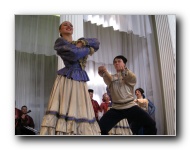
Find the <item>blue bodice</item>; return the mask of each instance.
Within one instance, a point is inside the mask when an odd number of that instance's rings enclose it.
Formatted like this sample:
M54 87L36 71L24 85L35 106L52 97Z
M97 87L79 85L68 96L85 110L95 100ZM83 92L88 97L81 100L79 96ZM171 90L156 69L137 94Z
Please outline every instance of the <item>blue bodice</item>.
M74 64L70 64L68 65L66 61L65 63L64 63L66 67L63 68L57 71L58 74L61 75L65 76L69 79L72 79L78 81L85 81L83 82L89 81L89 78L85 70L82 69L79 63L80 62L78 62Z
M68 79L72 79L78 81L82 81L84 82L89 81L89 78L85 70L83 70L80 64L79 60L82 59L88 55L90 51L90 47L92 47L96 52L99 48L99 42L98 40L94 38L88 39L82 39L88 44L83 47L79 48L80 47L76 47L76 45L67 41L62 38L58 38L55 42L54 48L57 52L57 53L62 59L64 63L65 67L57 71L58 74L67 77Z

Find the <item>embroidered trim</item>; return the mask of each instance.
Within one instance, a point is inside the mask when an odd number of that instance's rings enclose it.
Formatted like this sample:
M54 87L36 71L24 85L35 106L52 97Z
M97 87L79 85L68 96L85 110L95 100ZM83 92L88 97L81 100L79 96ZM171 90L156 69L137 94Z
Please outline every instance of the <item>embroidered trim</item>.
M46 115L51 114L49 115L54 115L58 118L62 118L68 121L71 120L72 120L79 123L82 122L94 123L96 120L95 116L94 118L90 120L85 118L80 118L70 117L66 115L62 115L64 114L60 115L57 111L46 111Z

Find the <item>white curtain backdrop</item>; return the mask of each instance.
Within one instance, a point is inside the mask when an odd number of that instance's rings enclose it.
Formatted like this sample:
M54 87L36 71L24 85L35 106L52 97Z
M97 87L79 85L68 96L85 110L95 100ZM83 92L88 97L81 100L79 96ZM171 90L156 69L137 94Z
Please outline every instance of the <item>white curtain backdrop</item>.
M152 22L150 16L139 15L83 15L84 19L83 25L84 33L84 37L94 38L98 38L100 42L100 48L93 56L89 56L86 69L90 79L87 83L89 88L94 89L94 98L101 104L103 92L106 92L106 86L101 78L98 74L98 67L101 65L105 65L110 73L115 73L115 70L113 66L113 58L118 55L124 55L128 60L127 67L135 73L137 77L137 84L134 88L142 87L145 91L145 96L154 103L156 107L155 118L158 130L158 134L162 135L164 132L164 125L163 108L161 98L161 91L160 78L158 68L159 65L157 59L154 36L152 30ZM57 64L58 59L53 48L54 43L58 36L59 36L58 29L60 22L60 18L53 16L23 16L16 15L15 18L15 93L16 107L19 108L23 105L26 105L33 111L29 114L33 117L37 130L39 130L42 118L45 112L52 86L56 76L57 67L58 63ZM79 27L73 26L77 29Z
M55 41L58 35L59 19L58 17L54 16L48 16L40 15L42 16L36 15L27 16L20 15L16 15L15 18L15 49L19 51L24 52L38 54L44 54L48 56L55 55L56 53L54 49L53 51L53 44Z
M145 37L149 34L151 33L151 29L150 25L149 16L147 15L84 15L84 20L85 22L89 21L93 24L101 25L104 27L113 27L114 30L118 30L122 32L132 33L141 37Z
M59 17L53 16L42 16L36 15L38 16L26 15L16 15L15 18L15 102L15 107L20 109L22 105L26 105L31 112L29 115L34 119L35 129L39 131L42 118L46 109L48 101L52 86L56 76L57 66L57 57L53 48L54 43L57 37L58 37Z

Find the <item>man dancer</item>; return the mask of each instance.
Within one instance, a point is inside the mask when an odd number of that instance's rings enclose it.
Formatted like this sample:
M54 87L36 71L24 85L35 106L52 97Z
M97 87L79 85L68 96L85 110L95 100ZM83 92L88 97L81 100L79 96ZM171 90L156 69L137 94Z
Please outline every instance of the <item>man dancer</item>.
M99 123L102 135L108 135L108 132L121 120L125 118L128 120L129 124L132 122L135 122L139 124L144 127L144 134L147 135L154 135L157 133L156 124L154 120L149 116L149 114L135 104L133 95L134 91L134 87L136 83L136 78L135 74L126 67L127 59L123 56L121 55L114 57L113 64L116 70L117 74L113 75L109 74L105 66L101 66L98 68L98 72L100 76L101 76L108 87L112 98L112 109L108 110L106 114L101 118Z

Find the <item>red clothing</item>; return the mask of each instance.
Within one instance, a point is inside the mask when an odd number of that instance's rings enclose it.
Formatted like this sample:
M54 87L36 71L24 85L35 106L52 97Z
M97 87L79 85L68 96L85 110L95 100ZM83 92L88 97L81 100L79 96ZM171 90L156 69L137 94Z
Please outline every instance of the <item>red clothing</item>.
M15 108L15 127L19 126L20 125L20 121L21 115L22 114L21 110L20 110L17 108Z
M15 119L17 119L21 117L21 112L22 114L21 110L20 110L17 108L15 108Z
M94 111L96 119L98 120L98 111L102 112L101 111L101 109L97 101L92 99L91 101L93 106Z
M28 126L34 128L34 123L32 117L31 117L28 115L27 114L23 120L21 117L21 124L24 126Z
M101 110L105 111L104 112L104 115L108 110L109 105L110 107L110 102L106 103L107 102L102 102L100 106Z
M27 126L34 128L34 123L32 118L28 115L26 115L24 119L21 117L23 113L22 112L22 111L16 108L15 109L15 135L35 135L35 134L34 132L29 130L26 128L24 127Z

